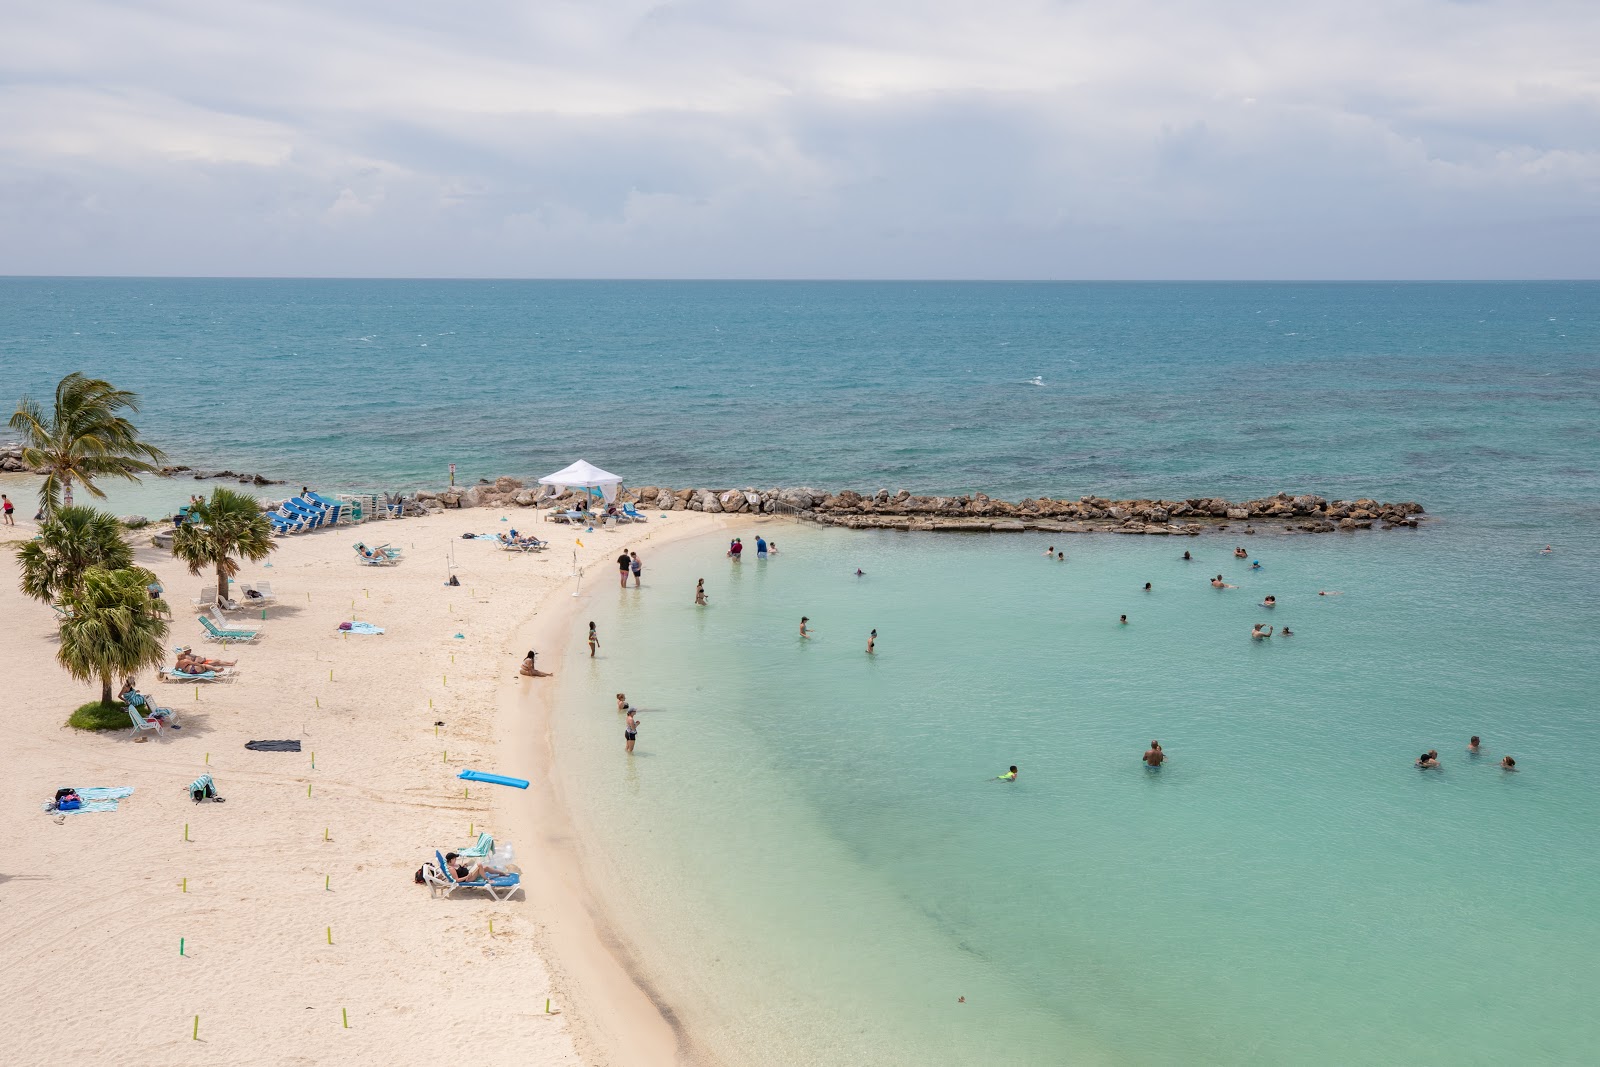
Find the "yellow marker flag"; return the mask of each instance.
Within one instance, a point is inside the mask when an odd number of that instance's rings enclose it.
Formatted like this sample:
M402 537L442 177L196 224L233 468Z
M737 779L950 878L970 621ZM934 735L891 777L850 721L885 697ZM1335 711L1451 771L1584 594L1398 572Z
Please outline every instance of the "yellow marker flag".
M584 547L582 541L580 540L576 540L576 545L579 547Z

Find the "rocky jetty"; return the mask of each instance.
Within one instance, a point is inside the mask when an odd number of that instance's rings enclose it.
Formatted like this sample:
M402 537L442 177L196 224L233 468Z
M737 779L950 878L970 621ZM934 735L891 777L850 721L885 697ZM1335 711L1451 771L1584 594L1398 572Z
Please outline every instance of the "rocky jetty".
M978 493L960 496L917 496L904 489L864 494L849 490L829 492L810 487L770 488L678 488L646 486L623 489L618 498L646 510L788 515L801 520L858 529L1091 532L1151 535L1196 535L1207 530L1241 527L1244 534L1271 531L1318 533L1383 528L1415 528L1426 519L1424 508L1416 502L1383 503L1373 499L1333 500L1311 494L1282 494L1242 502L1215 498L1114 500L1090 495L1071 500L1040 497L1011 502ZM408 514L456 508L549 506L580 501L583 495L573 492L558 494L508 476L470 486L418 492L407 504Z
M23 462L22 455L23 447L19 444L0 446L0 472L12 473L17 472L26 472L30 468Z
M190 476L196 480L235 480L242 484L258 486L286 484L286 481L270 479L259 473L254 474L238 472L227 469L216 470L191 468L183 465L161 467L157 474L164 477Z

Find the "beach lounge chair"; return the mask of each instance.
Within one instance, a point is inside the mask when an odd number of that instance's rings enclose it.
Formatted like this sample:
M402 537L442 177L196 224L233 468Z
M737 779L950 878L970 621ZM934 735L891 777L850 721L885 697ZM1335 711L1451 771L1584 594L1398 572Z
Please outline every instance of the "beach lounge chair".
M130 703L127 708L136 736L143 731L154 730L159 736L161 732L161 724L159 720L154 718L146 718L142 715L138 706Z
M207 639L214 641L232 641L246 643L254 642L260 635L260 631L254 630L233 629L220 627L208 617L202 615L197 617L205 632Z
M190 603L197 607L213 607L217 602L216 585L207 583Z
M473 858L480 858L488 856L494 849L494 839L488 832L480 832L474 845L458 850L458 856Z
M435 851L439 877L437 881L429 879L425 868L425 879L435 892L442 891L447 898L457 889L482 889L497 901L506 900L520 888L520 874L514 873L492 879L480 879L469 881L457 880L441 853Z
M126 696L126 701L130 706L138 709L144 717L169 726L178 722L178 715L174 709L158 706L148 697L136 691L132 691Z
M249 629L226 617L221 609L220 605L213 605L207 613L220 629L230 630ZM227 605L230 609L237 609L242 606L228 600Z
M246 609L264 607L275 603L277 599L269 583L264 581L252 583L246 583L239 586L239 607Z
M60 604L52 604L51 607L58 619L65 620L72 618L72 613L70 608Z
M356 551L358 560L365 565L380 566L390 566L395 565L400 561L401 555L398 550L392 550L386 545L371 548L363 542L357 542L352 546Z
M163 681L179 683L207 683L219 681L232 681L237 674L236 668L211 668L201 673L195 674L186 673L173 668L159 668L157 674Z
M637 522L643 522L647 521L647 516L637 511L631 503L624 503L622 506L623 513L629 520Z

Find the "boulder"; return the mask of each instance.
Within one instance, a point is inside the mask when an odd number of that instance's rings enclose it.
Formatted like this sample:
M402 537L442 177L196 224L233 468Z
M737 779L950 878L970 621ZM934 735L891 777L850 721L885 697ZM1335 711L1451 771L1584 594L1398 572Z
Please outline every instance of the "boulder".
M1224 512L1224 516L1231 520L1241 520L1248 519L1250 515L1249 509L1244 507L1227 507Z
M506 476L502 476L495 479L493 484L496 491L500 493L504 493L523 488L525 483L521 480Z
M718 499L722 511L728 513L738 513L744 511L748 505L743 492L736 490L728 490L720 495Z
M530 489L524 488L517 491L514 495L513 499L516 505L523 507L527 507L533 505L537 498L537 491Z
M759 513L762 509L762 498L760 494L752 490L746 490L743 494L747 511L754 513Z

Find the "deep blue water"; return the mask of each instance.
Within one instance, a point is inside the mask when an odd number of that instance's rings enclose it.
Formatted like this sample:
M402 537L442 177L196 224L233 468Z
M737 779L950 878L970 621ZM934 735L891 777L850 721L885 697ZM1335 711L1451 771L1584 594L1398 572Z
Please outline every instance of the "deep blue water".
M183 463L251 469L341 487L401 488L441 484L452 460L463 477L545 474L580 455L641 483L789 484L1003 494L1257 495L1284 488L1420 499L1438 509L1458 509L1484 495L1591 517L1600 481L1600 283L1345 284L801 283L45 279L0 279L0 398L47 392L62 373L78 368L144 394L143 428Z

